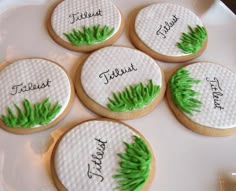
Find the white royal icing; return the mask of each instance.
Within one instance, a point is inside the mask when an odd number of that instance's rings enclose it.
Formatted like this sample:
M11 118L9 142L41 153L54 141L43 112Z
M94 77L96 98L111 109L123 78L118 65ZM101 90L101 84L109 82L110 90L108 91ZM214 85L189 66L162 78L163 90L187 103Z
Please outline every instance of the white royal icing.
M127 127L119 123L106 121L90 121L81 124L77 126L68 132L62 139L58 145L57 149L55 153L54 164L57 176L66 189L66 190L73 191L83 190L90 191L110 191L118 186L117 181L112 176L118 173L115 171L121 167L119 165L120 159L116 154L125 152L125 147L124 142L131 143L134 141L132 136L136 134ZM91 155L95 155L98 150L98 142L94 139L99 139L105 143L105 148L101 166L101 173L97 171L93 168L95 164L90 160L94 160ZM103 176L103 182L101 177L94 175L90 178L88 176L88 171L93 171L93 172Z
M151 58L145 54L139 51L130 48L120 47L107 47L109 48L104 48L94 53L87 59L82 68L81 77L81 81L83 88L88 96L96 102L102 106L106 108L109 102L108 98L112 98L113 93L121 92L125 90L125 88L131 85L133 86L138 84L142 82L145 86L151 79L155 85L162 86L162 74L160 69L157 63ZM134 69L137 69L117 77L107 83L106 77L101 74L109 70L108 74L117 69L122 69L130 67L132 68L131 63Z
M114 27L114 31L113 36L117 32L120 27L121 23L121 15L117 7L113 4L111 0L65 0L54 9L51 19L51 24L54 31L57 35L65 41L69 42L63 33L71 33L73 29L82 30L84 26L88 27L100 24L102 27L106 25L112 28ZM93 14L98 12L98 16L91 17L73 22L74 20L72 14L79 16L82 12L84 14L85 12Z
M187 9L183 7L174 4L164 3L157 3L159 4L154 4L147 7L141 10L138 14L135 20L135 31L138 36L144 44L148 46L153 51L166 56L171 56L175 57L184 56L187 55L181 51L176 45L180 40L183 33L189 33L188 25L192 27L196 27L196 25L204 26L201 21L194 13ZM166 24L166 22L170 23L172 21L176 22L175 23L166 34L163 31L163 29ZM162 26L161 31L164 35L157 33L161 26Z
M198 80L201 80L201 83L193 85L193 89L201 94L196 98L202 102L202 107L200 108L200 112L194 112L192 116L185 114L187 116L193 121L201 125L214 128L222 129L226 129L236 127L236 96L235 98L236 92L236 75L232 72L222 66L216 64L210 63L206 63L203 62L194 64L184 67L191 73L191 77Z
M28 99L32 104L36 104L41 102L48 98L53 105L58 102L62 107L60 111L54 119L53 121L64 111L69 102L71 94L71 87L70 82L67 75L64 70L54 63L43 59L23 59L15 62L7 66L2 70L0 72L0 108L1 114L6 115L8 114L7 108L10 107L17 114L14 104L18 105L22 110L24 109L23 104L24 99ZM28 91L24 91L25 90L24 86L26 85L28 90L28 84L30 83L38 85L47 84L46 88L32 90ZM22 88L23 92L19 89Z

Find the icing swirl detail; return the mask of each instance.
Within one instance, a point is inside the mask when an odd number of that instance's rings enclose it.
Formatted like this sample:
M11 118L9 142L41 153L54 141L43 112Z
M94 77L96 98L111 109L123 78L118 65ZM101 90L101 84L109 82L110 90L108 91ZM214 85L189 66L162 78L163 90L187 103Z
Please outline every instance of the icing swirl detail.
M181 42L177 43L177 47L183 51L183 53L190 54L195 54L199 52L202 48L207 39L208 36L205 27L200 27L202 26L197 25L197 27L193 28L190 26L188 26L190 32L188 33L182 33Z
M122 112L131 111L137 109L142 108L150 104L157 96L160 91L160 86L154 85L151 79L148 84L145 86L141 83L135 86L130 86L126 88L123 92L113 93L113 99L109 98L110 103L108 104L108 108L112 111L118 112Z
M152 161L152 155L146 143L140 138L136 136L134 136L134 143L130 144L126 143L123 143L126 145L126 149L125 153L121 153L117 155L123 160L120 163L120 169L117 170L118 174L117 174L113 176L114 178L119 180L117 190L126 191L139 191L144 187L148 180L150 176L151 167Z
M8 116L2 115L1 116L2 119L5 125L12 128L31 128L36 126L37 125L46 125L50 123L57 115L60 111L62 106L57 103L53 106L49 100L49 98L48 97L45 101L33 105L26 99L23 101L24 111L17 105L15 103L14 105L17 112L17 115L14 114L11 108L8 107Z
M193 90L192 87L194 84L198 84L202 81L198 80L196 80L190 77L190 72L187 70L181 67L171 79L170 83L170 87L172 99L173 101L179 109L188 114L193 115L193 112L197 112L201 111L199 110L202 104L202 102L195 98L200 95L200 93Z
M76 46L91 45L99 43L104 41L110 37L114 32L114 28L112 28L108 26L104 26L103 28L99 25L95 25L92 27L88 27L84 26L82 31L74 29L73 30L71 33L64 33L68 40L71 44Z

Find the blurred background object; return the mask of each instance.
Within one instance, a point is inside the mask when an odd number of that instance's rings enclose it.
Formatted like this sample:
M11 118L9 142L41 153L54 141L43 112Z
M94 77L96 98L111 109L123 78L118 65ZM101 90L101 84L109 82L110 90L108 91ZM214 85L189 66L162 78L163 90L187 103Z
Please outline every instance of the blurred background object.
M235 15L236 13L236 0L222 0L234 13Z
M226 174L222 174L224 175L220 176L219 180L220 184L220 191L236 191L236 173L228 173Z

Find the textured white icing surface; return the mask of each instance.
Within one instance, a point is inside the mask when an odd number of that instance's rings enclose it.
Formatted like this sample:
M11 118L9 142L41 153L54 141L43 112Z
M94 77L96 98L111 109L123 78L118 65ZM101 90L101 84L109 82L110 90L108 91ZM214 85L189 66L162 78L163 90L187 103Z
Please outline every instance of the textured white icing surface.
M164 3L157 3L159 4L154 4L147 7L141 10L138 14L135 20L135 31L138 36L145 45L149 47L153 51L166 56L171 56L176 57L181 56L185 56L186 54L182 52L183 51L176 46L177 41L179 43L183 32L185 33L189 32L188 25L192 27L196 27L196 25L204 26L201 21L194 13L187 9L183 7L174 4ZM172 28L165 34L166 38L164 38L162 34L158 35L156 34L162 24L162 30L164 27L166 22L171 22L174 14L178 18L179 18Z
M54 163L55 169L58 177L64 186L68 191L79 191L77 190L86 191L110 191L117 187L118 185L116 181L112 176L116 174L116 170L120 168L119 164L120 160L117 154L125 152L125 146L123 142L132 143L134 138L132 136L136 134L127 127L119 123L106 121L90 121L81 124L77 126L71 130L63 137L58 146L55 154ZM93 166L91 161L92 159L91 155L96 154L98 145L94 138L102 140L100 141L106 142L102 163L101 173L104 179L101 183L101 177L94 176L90 179L87 174L88 170L88 165ZM94 169L93 172L97 172Z
M22 104L24 99L28 99L32 104L35 104L43 101L48 97L53 105L58 102L62 107L60 111L54 120L64 111L69 102L71 94L71 89L70 82L66 73L59 66L52 62L42 59L26 59L17 61L9 65L0 71L0 108L1 114L7 115L7 108L10 107L16 112L14 104L18 105L23 110L24 108ZM22 86L18 86L17 91L20 91L19 87L23 88L24 84L28 86L29 83L42 85L42 83L46 83L48 78L51 82L49 83L50 87L46 87L41 89L32 90L19 93L16 93L16 89L12 89L13 86L23 84Z
M100 24L102 27L106 25L112 28L114 27L114 31L113 35L117 32L121 24L121 15L117 7L113 4L111 0L66 0L61 3L55 8L51 18L51 24L54 31L57 35L65 41L69 42L65 36L64 37L63 33L68 33L72 32L73 29L77 29L81 30L85 26L89 27ZM71 17L68 17L72 14L75 14L79 12L79 14L87 12L88 13L95 13L100 9L102 12L102 16L97 16L79 20L71 24L73 21Z
M100 105L106 108L109 102L108 97L112 98L113 92L120 92L125 90L125 88L131 85L133 86L138 84L142 82L145 86L152 78L154 84L162 86L162 74L160 69L157 63L151 58L145 54L139 51L130 48L120 47L107 47L109 48L104 48L92 54L85 62L82 68L81 77L81 83L87 95ZM133 71L117 77L112 80L109 80L109 84L105 84L106 82L105 77L100 78L99 76L100 74L109 70L109 74L117 68L119 69L128 68L132 63L137 71Z
M205 63L201 62L184 67L191 73L191 77L203 81L199 84L194 85L193 89L201 94L198 98L203 104L199 112L195 112L192 116L185 114L187 116L193 121L201 125L221 129L226 129L236 127L236 96L235 98L236 92L236 75L227 69L222 66L211 63ZM223 96L218 96L220 101L216 102L220 104L219 107L223 107L225 109L216 108L214 103L213 94L214 91L219 92L223 94ZM212 81L218 81L213 78L217 78L219 83L218 87L217 82L211 83L205 79L207 78ZM219 87L220 86L221 90L217 90L217 88L212 92L212 88Z

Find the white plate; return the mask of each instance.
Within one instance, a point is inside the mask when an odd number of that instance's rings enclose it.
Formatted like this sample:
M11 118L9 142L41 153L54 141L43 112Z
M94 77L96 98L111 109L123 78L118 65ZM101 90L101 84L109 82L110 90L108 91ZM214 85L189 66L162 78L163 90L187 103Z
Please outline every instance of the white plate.
M202 136L192 132L179 123L167 106L166 99L152 113L145 117L135 120L126 122L139 130L150 142L154 150L157 160L156 176L150 191L172 191L176 190L181 191L217 191L223 189L224 185L220 184L220 179L225 180L225 174L231 176L231 173L236 173L236 136L219 138ZM65 130L83 120L96 117L97 116L84 107L76 97L75 102L71 111L67 117L55 127L49 130L36 134L23 136L11 134L0 129L0 191L55 191L50 172L49 159L54 143ZM59 46L50 38L45 27L45 21L48 10L55 0L0 0L0 61L12 61L19 58L32 57L41 57L49 59L59 63L65 67L74 78L75 72L78 61L83 54L70 51ZM186 7L192 10L201 17L209 32L209 44L204 54L194 61L208 61L222 64L236 72L236 17L224 4L219 1L209 0L202 1L194 0L168 0L160 2L172 2ZM123 13L126 18L134 8L160 1L150 0L131 0L127 1L119 0L113 0ZM126 29L121 38L114 44L133 47L128 39ZM175 64L160 63L169 78L168 73L179 66L181 64Z

